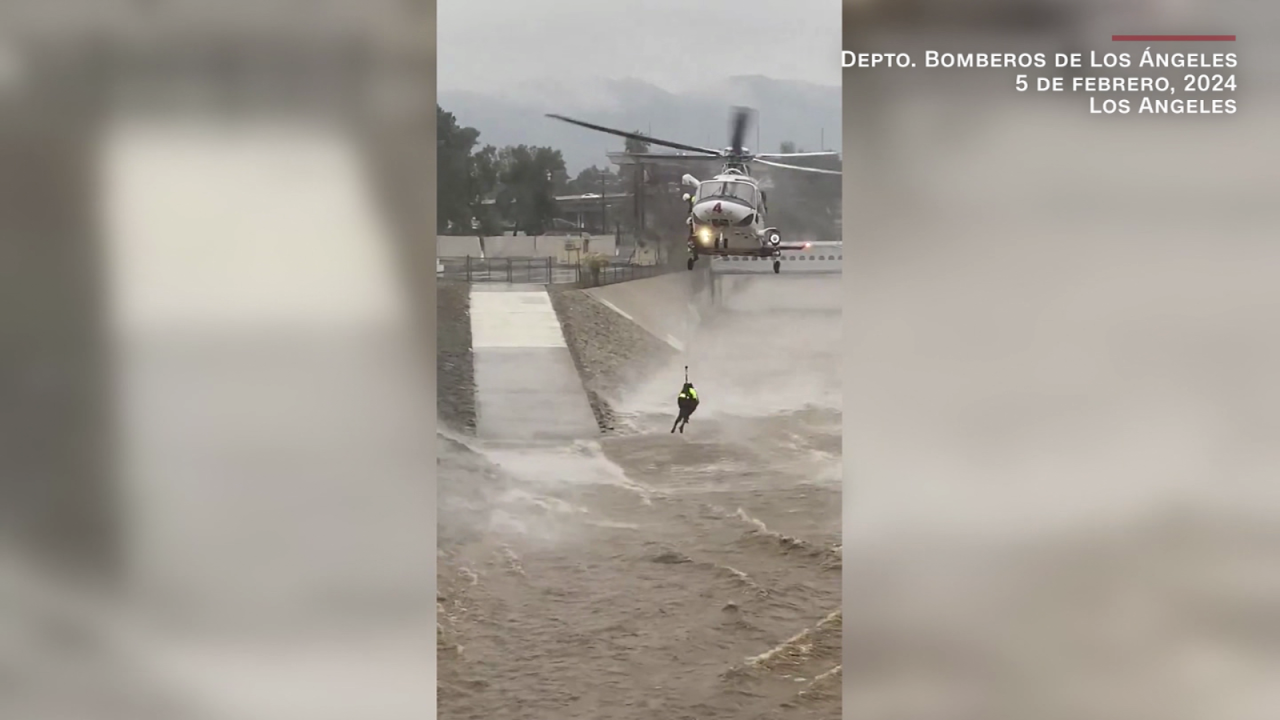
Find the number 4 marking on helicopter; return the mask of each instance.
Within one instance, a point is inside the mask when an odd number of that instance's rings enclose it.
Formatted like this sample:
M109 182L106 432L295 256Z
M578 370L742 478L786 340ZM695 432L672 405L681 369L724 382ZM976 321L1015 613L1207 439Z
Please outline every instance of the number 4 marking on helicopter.
M722 203L718 202L714 206L712 210L715 213L722 213Z

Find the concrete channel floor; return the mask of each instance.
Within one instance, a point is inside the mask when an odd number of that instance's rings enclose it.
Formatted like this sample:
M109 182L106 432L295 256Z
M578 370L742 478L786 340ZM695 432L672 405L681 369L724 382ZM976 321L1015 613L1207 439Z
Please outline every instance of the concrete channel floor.
M471 294L471 315L477 408L477 433L480 439L506 441L571 441L598 436L599 430L547 290L540 286L496 286L474 285Z

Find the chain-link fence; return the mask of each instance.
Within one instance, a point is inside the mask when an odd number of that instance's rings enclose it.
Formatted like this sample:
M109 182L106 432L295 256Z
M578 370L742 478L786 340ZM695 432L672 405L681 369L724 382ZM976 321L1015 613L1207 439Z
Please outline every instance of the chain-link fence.
M472 283L495 282L519 284L569 284L584 287L593 287L660 275L684 268L680 266L665 264L644 265L627 263L592 264L585 261L579 264L558 262L551 257L530 257L486 258L466 257L462 258L439 258L437 275L441 279Z

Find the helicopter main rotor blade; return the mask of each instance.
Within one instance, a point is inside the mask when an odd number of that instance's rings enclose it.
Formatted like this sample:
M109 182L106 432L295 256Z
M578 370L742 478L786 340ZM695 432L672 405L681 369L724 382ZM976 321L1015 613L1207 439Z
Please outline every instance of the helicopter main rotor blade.
M839 153L834 151L822 151L820 152L777 153L759 153L754 155L754 157L761 158L775 159L786 158L817 157L830 157L839 155Z
M555 114L547 114L548 117L597 131L650 144L712 156L720 156L720 151L663 140L638 133L623 131L570 118Z
M627 157L645 159L660 159L703 163L720 161L718 157L707 155L696 155L669 153L634 153L624 152L616 154Z
M743 107L735 107L731 121L730 136L730 144L732 155L742 155L743 151L743 143L749 119L750 109Z
M842 171L829 170L824 169L798 166L774 162L767 160L763 160L756 157L755 161L768 166L801 171L833 175L842 175Z

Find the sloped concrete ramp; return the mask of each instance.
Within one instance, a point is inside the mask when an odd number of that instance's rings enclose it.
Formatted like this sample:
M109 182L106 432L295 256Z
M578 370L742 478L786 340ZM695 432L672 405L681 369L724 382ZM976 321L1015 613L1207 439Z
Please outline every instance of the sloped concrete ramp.
M690 341L703 314L710 306L710 296L707 288L708 274L704 271L676 273L585 290L589 295L669 344L681 352Z
M477 411L477 433L482 439L506 441L576 440L599 435L599 429L547 291L539 286L474 285L472 289L470 304Z
M842 275L718 275L696 271L676 273L585 290L592 297L681 352L692 342L698 325L717 312L758 313L842 313Z

